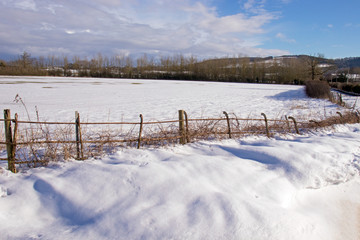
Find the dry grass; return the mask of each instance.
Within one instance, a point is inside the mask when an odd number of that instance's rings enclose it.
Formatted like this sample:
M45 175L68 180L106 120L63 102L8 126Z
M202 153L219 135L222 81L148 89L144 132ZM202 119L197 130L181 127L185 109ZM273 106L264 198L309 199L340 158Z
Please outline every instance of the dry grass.
M311 80L313 81L306 81L305 86L306 95L312 98L318 98L329 99L331 98L330 87L328 83L324 81Z
M78 154L77 147L75 140L75 124L64 125L33 124L19 123L16 153L16 159L24 165L28 167L44 166L50 162L62 161L70 159L76 159ZM82 149L83 159L92 158L98 158L106 154L112 153L122 148L136 148L138 145L139 131L140 124L136 124L126 127L119 125L101 125L101 127L88 124L82 124L81 127L83 145ZM193 142L201 140L224 139L229 138L229 130L226 119L220 117L217 119L189 119L187 127L187 142ZM178 144L180 136L178 122L144 124L141 139L141 143L140 147L158 147ZM232 138L239 138L243 136L254 135L266 135L265 124L264 119L239 119L234 113L230 118L230 125ZM354 123L360 122L360 112L349 111L345 113L315 121L300 121L296 123L301 133L314 129L332 126L335 124ZM290 119L283 118L276 120L268 120L268 124L270 135L281 134L296 133L294 124ZM2 129L0 136L0 141L5 141ZM5 145L0 143L0 150L5 151Z
M307 124L304 124L304 128L310 129L319 128L330 127L335 125L336 124L350 124L359 123L360 121L360 114L357 112L348 111L348 112L342 114L338 112L338 115L334 116L332 116L323 120L319 121L310 120Z

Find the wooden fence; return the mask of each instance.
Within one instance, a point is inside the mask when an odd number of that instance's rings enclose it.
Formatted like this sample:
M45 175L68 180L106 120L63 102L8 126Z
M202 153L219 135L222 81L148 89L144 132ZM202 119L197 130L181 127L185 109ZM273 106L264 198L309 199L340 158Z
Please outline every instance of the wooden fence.
M75 111L75 122L52 122L30 121L20 121L17 114L11 119L10 109L4 109L4 119L0 119L5 125L4 139L0 139L0 153L6 151L7 158L1 158L0 160L8 161L8 170L16 172L16 164L26 164L30 167L45 165L49 162L63 159L74 158L78 160L82 160L92 157L96 157L102 154L111 152L121 146L141 148L143 146L159 146L173 144L184 144L202 139L231 138L256 134L264 134L269 138L275 133L286 133L290 132L299 134L302 130L323 125L323 121L307 121L297 122L294 117L286 116L282 119L268 119L266 115L262 112L259 118L245 118L231 117L224 110L222 118L206 118L190 119L184 110L178 110L179 118L175 120L145 122L141 113L139 122L81 122L79 113ZM348 122L359 122L359 114L355 112L344 116L340 113L330 121L330 124ZM99 126L107 126L107 128L99 129ZM128 126L124 131L123 126ZM120 126L120 130L115 128Z

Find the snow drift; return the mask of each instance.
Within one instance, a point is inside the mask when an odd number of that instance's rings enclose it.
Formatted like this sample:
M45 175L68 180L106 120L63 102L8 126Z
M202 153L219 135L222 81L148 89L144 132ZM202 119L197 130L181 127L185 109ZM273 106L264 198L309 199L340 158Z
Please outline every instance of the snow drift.
M300 135L277 135L271 139L261 136L253 136L235 140L205 141L180 146L152 149L123 149L100 159L52 163L47 167L32 169L23 169L20 173L14 174L6 170L6 161L0 164L0 227L1 239L274 239L327 239L359 239L360 193L360 124L336 126ZM230 84L226 85L204 83L205 92L209 89L208 95L201 95L196 104L188 105L187 109L199 114L207 97L212 106L206 105L207 112L231 111L241 104L247 115L254 107L277 115L276 109L296 115L308 114L307 110L329 114L340 109L327 101L306 99L301 87L252 85L253 91L243 85ZM37 98L47 96L52 89L44 88L35 96L25 95L30 108L35 105L54 118L63 119L71 109L66 91L54 91L54 98L48 97L47 101ZM90 112L106 102L101 94L94 103L77 101L76 109ZM8 84L6 94L1 96L1 107L14 107L21 111L22 107L10 102L15 89L13 85ZM155 98L159 111L167 111L179 105L171 101L169 89L167 97ZM146 111L151 104L144 93L145 100L131 100ZM42 78L39 83L20 83L37 90L46 81ZM183 91L189 89L196 90L197 83L181 83ZM66 88L71 85L54 83L53 87ZM70 88L74 91L85 84L75 82L76 88ZM243 96L254 102L240 102ZM103 84L115 88L111 81ZM124 88L130 93L131 83ZM145 82L146 88L153 86L149 82ZM167 87L178 83L164 83ZM91 87L81 90L96 91ZM56 96L65 101L59 103ZM111 101L107 106L113 110ZM99 88L108 91L112 88ZM120 111L113 114L120 116ZM216 99L215 93L220 93Z

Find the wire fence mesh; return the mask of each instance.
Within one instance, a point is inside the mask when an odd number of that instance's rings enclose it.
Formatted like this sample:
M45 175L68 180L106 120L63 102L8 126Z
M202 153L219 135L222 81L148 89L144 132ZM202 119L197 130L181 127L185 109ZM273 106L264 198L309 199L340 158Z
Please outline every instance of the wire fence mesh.
M137 122L77 122L58 122L22 121L18 119L0 119L0 122L11 121L13 128L12 133L13 137L11 142L6 138L4 129L0 129L0 160L9 160L9 154L7 154L7 146L12 145L14 149L14 164L26 165L28 167L44 166L50 162L71 159L79 159L97 158L114 152L121 148L136 148L170 146L180 143L182 138L187 143L202 140L234 138L252 135L266 135L271 136L275 134L301 133L310 129L329 126L344 123L355 123L360 121L358 112L350 111L343 114L340 113L320 121L308 120L297 121L293 118L284 116L279 119L267 119L265 114L258 118L239 118L234 114L229 115L224 111L224 117L214 118L196 118L188 119L185 111L185 119L144 122L141 115L141 121ZM185 124L185 130L178 129L181 122Z

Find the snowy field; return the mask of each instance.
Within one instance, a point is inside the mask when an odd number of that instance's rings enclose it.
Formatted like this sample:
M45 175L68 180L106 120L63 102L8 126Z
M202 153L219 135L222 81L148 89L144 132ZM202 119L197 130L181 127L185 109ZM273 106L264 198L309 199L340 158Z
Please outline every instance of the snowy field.
M123 149L102 159L53 163L47 167L27 170L14 174L6 170L6 161L0 164L0 239L247 239L298 239L311 240L360 239L360 124L341 125L300 135L279 135L271 139L261 136L254 136L241 139L218 141L203 141L182 146L153 149ZM343 110L328 101L307 99L302 86L261 85L226 83L184 82L143 80L0 77L0 108L20 113L20 118L27 118L23 105L12 101L18 93L24 101L31 115L35 120L35 105L42 120L73 120L74 111L78 110L88 121L138 121L139 112L146 118L159 120L177 118L177 109L185 109L191 116L215 117L226 111L244 117L251 115L257 116L263 111L270 117L280 117L286 114L301 119L329 116ZM347 101L357 102L355 98L347 98Z
M250 84L173 81L108 79L78 78L0 77L0 85L1 89L0 104L1 109L9 108L13 113L18 112L21 119L28 119L27 115L23 105L14 102L15 96L19 95L25 103L32 120L36 120L36 107L41 119L49 121L74 121L74 111L80 112L83 120L104 122L109 121L139 121L139 114L143 114L145 120L162 120L177 119L179 109L187 111L189 117L215 117L222 116L222 112L234 113L239 117L245 117L252 116L261 117L261 112L266 113L271 118L279 118L285 115L291 115L297 118L322 118L329 115L335 115L339 110L338 106L327 101L310 99L306 97L303 86Z

